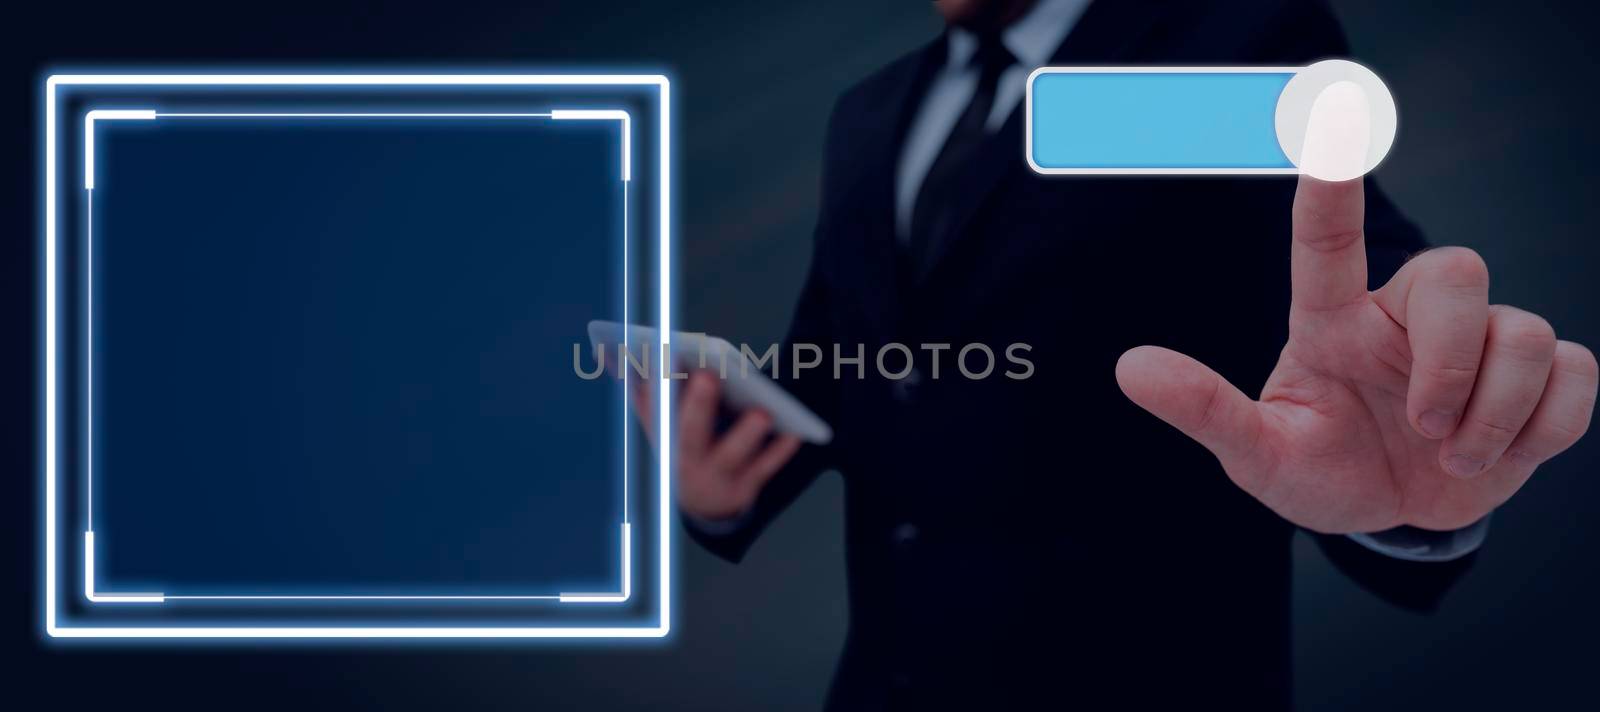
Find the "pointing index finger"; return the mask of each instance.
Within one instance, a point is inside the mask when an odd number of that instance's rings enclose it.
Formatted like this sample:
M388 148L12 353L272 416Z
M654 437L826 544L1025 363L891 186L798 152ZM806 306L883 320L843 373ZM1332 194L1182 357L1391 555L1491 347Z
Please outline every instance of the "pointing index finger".
M1363 227L1364 215L1364 193L1361 179L1331 182L1303 175L1299 180L1292 210L1291 274L1293 307L1316 311L1339 308L1355 303L1367 294L1367 268Z
M1372 136L1372 116L1366 91L1355 81L1337 81L1321 90L1312 104L1297 165L1303 174L1298 183L1292 214L1292 269L1293 303L1298 308L1316 311L1339 308L1358 302L1367 292L1364 235L1364 198L1362 181Z

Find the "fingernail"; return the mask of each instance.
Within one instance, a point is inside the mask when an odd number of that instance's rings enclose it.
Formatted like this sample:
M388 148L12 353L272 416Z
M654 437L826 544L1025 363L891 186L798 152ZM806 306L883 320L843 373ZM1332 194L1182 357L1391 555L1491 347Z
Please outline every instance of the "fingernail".
M1446 467L1453 475L1459 478L1468 478L1476 475L1484 469L1486 462L1466 455L1453 455L1445 460Z
M1427 411L1419 417L1419 425L1423 433L1429 437L1438 439L1446 437L1455 423L1455 417L1453 412L1436 409Z

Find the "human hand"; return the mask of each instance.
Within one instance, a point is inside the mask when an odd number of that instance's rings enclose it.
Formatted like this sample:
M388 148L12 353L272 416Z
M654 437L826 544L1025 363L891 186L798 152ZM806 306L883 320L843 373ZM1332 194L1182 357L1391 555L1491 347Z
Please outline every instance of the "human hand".
M1559 341L1545 319L1513 307L1488 304L1489 272L1479 255L1462 247L1432 249L1413 258L1380 290L1368 292L1361 179L1330 183L1302 176L1294 200L1289 339L1258 401L1251 400L1212 370L1187 356L1151 345L1131 349L1120 358L1115 372L1122 390L1132 401L1210 449L1236 484L1291 522L1324 533L1373 532L1404 524L1436 530L1458 529L1479 519L1514 495L1540 464L1574 444L1587 429L1596 400L1597 366L1593 353L1576 343Z
M720 435L715 432L715 420L720 402L721 383L713 372L699 370L690 373L683 391L676 422L672 454L675 458L677 477L676 495L679 506L691 516L706 521L726 520L738 516L754 503L762 488L797 452L801 443L796 436L784 434L767 441L773 427L771 417L760 409L744 411L730 429ZM653 399L650 390L643 382L635 381L630 390L635 411L653 443L655 439Z

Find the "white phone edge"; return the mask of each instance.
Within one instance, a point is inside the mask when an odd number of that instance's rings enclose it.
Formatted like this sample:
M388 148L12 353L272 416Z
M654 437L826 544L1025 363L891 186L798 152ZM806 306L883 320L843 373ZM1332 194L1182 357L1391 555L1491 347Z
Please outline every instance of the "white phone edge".
M709 370L723 373L723 400L737 409L762 408L772 417L774 431L795 436L808 443L825 445L832 441L832 427L771 378L728 341L722 338L703 334L674 331L672 335L672 350L680 365L697 366L702 353ZM616 345L625 338L627 344L647 344L656 352L650 363L660 359L658 331L652 327L601 320L589 321L587 329L593 353L606 353L608 359L617 359ZM725 371L720 367L725 361L727 365ZM651 379L653 384L660 379Z

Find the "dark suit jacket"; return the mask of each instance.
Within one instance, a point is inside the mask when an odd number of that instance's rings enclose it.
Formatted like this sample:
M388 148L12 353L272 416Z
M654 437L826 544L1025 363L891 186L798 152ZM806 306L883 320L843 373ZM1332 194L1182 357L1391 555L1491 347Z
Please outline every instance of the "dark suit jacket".
M897 266L893 210L894 169L906 127L945 51L942 38L876 72L839 98L827 131L822 203L812 263L789 335L790 341L865 347L869 356L883 343L1029 345L1036 371L1029 380L962 378L945 352L937 380L927 353L918 348L917 380L832 380L830 363L785 384L836 428L833 445L807 449L765 489L750 516L733 532L690 531L710 551L737 561L769 522L824 470L838 469L845 482L850 618L848 639L829 698L831 709L962 707L998 709L1027 701L1065 709L1222 703L1227 710L1287 708L1290 685L1290 525L1231 484L1210 454L1124 399L1112 374L1118 355L1138 344L1160 344L1198 357L1248 392L1258 392L1286 339L1291 178L1043 178L1024 165L1020 108L995 137L959 206L963 228L923 280L908 280ZM1348 51L1328 8L1307 0L1171 1L1095 0L1052 60L1054 64L1303 65ZM1465 564L1416 564L1383 559L1336 536L1325 547L1344 570L1396 603L1427 609ZM1379 284L1425 243L1369 179L1366 222L1373 279Z

